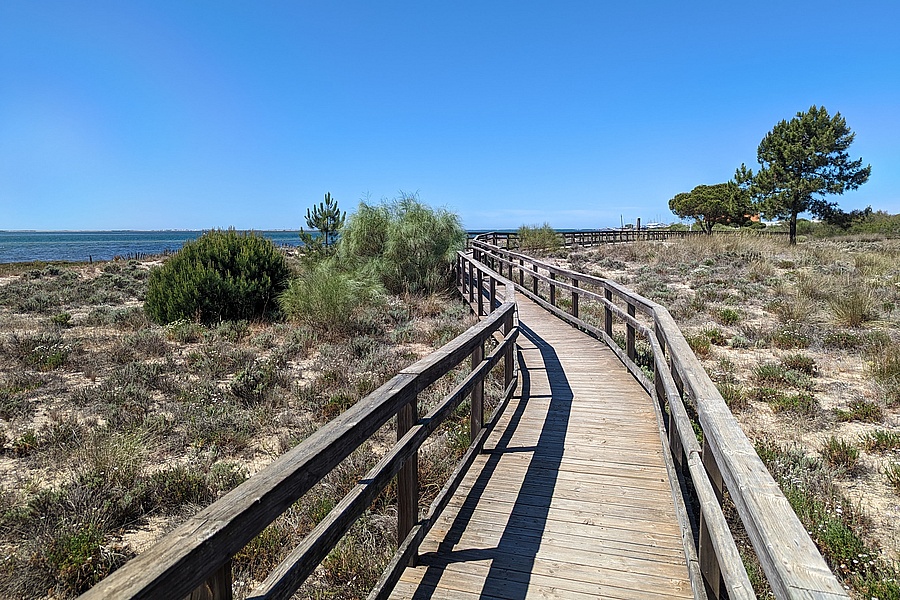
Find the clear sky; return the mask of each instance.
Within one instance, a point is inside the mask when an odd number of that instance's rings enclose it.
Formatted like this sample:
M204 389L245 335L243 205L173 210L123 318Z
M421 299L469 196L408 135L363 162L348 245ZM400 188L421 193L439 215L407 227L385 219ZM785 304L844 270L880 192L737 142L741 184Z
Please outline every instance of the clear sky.
M0 5L0 229L299 228L306 209L329 192L351 212L361 199L391 199L403 192L418 192L422 201L458 212L467 228L504 228L548 222L559 228L617 226L621 220L674 221L666 202L678 192L730 179L742 161L755 168L757 144L776 123L816 104L841 113L857 136L850 155L873 165L870 181L858 190L836 198L846 210L866 207L900 213L900 2L770 1L745 2L599 1L357 2L152 0L1 0Z

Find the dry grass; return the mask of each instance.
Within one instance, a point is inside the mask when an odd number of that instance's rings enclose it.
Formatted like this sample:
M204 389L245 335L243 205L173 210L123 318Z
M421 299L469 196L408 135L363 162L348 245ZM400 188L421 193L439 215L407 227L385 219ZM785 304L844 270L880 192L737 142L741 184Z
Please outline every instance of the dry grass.
M466 306L446 296L389 296L358 326L339 334L319 332L313 324L226 322L211 326L185 321L162 327L150 324L142 308L148 265L132 261L73 266L45 265L6 267L0 285L0 536L0 598L74 597L147 546L159 535L256 472L419 357L464 331L473 321ZM299 501L235 558L235 588L241 597L316 524L374 462L395 437L392 423ZM302 594L352 599L366 594L395 548L393 490L389 489L334 551ZM432 440L420 463L427 489L439 489L467 435L463 412ZM437 396L451 384L443 379L421 397Z

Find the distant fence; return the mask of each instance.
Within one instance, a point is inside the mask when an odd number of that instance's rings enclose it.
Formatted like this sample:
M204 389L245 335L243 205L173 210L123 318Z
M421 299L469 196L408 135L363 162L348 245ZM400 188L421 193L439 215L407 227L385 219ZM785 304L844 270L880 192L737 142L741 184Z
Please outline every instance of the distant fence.
M589 246L612 243L643 241L658 241L707 235L705 231L696 230L692 231L684 230L652 229L635 229L560 231L556 232L563 247ZM511 249L519 248L519 236L517 232L488 232L469 235L469 242L475 238L502 248ZM731 231L721 230L714 230L712 235L737 235L788 236L788 232L750 229L745 228Z

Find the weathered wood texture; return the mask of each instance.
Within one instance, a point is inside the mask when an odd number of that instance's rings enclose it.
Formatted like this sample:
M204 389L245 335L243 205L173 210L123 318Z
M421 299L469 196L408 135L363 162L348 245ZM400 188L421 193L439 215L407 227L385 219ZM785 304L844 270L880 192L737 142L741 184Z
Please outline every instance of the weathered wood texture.
M419 565L405 570L393 594L394 598L494 597L499 598L693 598L680 528L676 516L652 400L605 345L566 325L534 304L519 299L521 377L519 389L447 509L420 547Z
M680 330L665 308L611 281L555 267L522 254L476 241L471 242L483 255L494 254L494 260L526 272L536 282L521 291L561 318L605 341L648 392L667 410L671 454L680 465L682 474L693 481L701 513L701 529L694 532L701 537L701 566L712 595L717 593L721 576L731 598L753 595L747 577L720 508L722 485L728 490L771 587L778 598L848 598L847 594L827 565L781 491L758 456L714 385L689 347ZM577 293L601 306L603 318L594 326L552 305L547 298L550 284ZM635 334L640 334L652 348L654 381L645 376L634 362ZM696 410L704 436L704 449L699 447L684 406L689 401ZM614 319L626 326L625 349L620 348L609 334ZM579 286L562 283L563 278L578 281Z

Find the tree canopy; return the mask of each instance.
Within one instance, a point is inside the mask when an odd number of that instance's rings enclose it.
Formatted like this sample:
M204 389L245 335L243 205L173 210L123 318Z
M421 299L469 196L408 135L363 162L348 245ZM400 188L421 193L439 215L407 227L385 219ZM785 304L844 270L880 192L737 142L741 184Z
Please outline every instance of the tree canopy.
M800 112L790 121L782 120L767 134L758 147L757 158L761 168L756 174L742 164L735 174L735 181L749 192L757 202L761 213L767 218L789 219L790 244L796 244L796 227L798 215L806 211L824 219L834 214L837 204L826 201L824 196L855 189L867 181L871 171L871 165L862 166L862 159L851 160L847 151L855 136L839 112L831 117L826 108L813 105L807 112Z
M747 221L752 211L749 195L732 181L713 185L698 185L690 192L679 193L669 201L669 207L679 218L693 218L702 224L707 233L711 233L713 226L717 223L733 223L740 224Z

